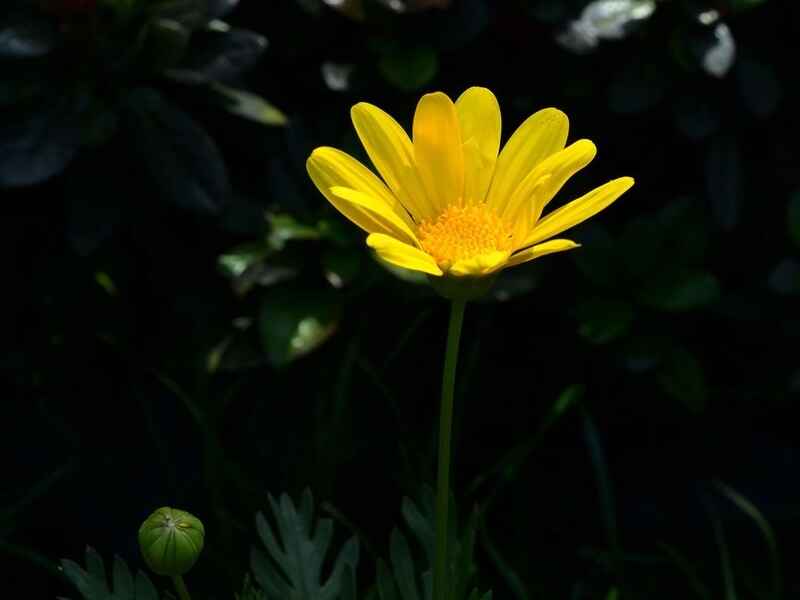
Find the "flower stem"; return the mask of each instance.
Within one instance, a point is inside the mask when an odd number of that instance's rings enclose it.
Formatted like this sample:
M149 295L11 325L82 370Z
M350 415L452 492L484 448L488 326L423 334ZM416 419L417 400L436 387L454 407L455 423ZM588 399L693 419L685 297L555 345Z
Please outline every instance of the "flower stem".
M189 593L183 579L180 575L172 576L172 580L178 595L179 600L191 600Z
M439 435L437 491L435 524L436 528L435 553L435 561L433 575L433 600L445 600L450 595L448 591L448 527L450 456L454 389L460 337L466 301L462 300L452 300L443 372Z

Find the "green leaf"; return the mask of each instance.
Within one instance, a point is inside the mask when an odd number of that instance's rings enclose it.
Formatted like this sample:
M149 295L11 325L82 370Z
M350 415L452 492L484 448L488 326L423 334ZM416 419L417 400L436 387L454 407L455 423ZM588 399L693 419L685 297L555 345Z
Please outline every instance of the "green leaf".
M305 490L299 510L285 493L278 501L269 495L269 502L275 525L271 525L263 513L258 513L256 520L257 529L265 550L254 548L251 554L251 569L267 600L338 600L348 600L354 596L352 574L358 563L359 549L357 540L353 537L345 543L335 559L329 573L323 578L323 566L330 548L333 534L333 522L329 519L313 519L313 500L310 490Z
M789 233L796 245L800 246L800 189L799 191L794 192L790 198L787 211L787 220Z
M422 550L424 560L419 559L402 529L393 530L390 541L391 568L383 561L378 562L377 584L380 600L429 600L432 592L432 569L435 547L435 497L432 488L424 487L417 502L405 497L402 503L402 514L418 548ZM468 600L478 592L473 587L476 570L474 558L475 541L479 515L476 509L460 531L454 499L450 494L448 557L449 571L447 588L452 590L450 600Z
M418 90L432 81L438 71L439 65L438 54L429 46L415 46L410 48L394 48L379 59L378 66L380 72L387 81L402 91L410 92Z
M683 269L678 269L658 274L645 285L638 295L640 300L655 309L672 312L695 310L711 305L719 299L720 289L717 278L709 273L692 271Z
M184 208L201 213L210 214L217 213L229 196L230 188L227 172L220 152L213 140L190 116L167 103L157 91L147 88L140 88L131 92L128 98L128 107L133 118L130 128L138 156L142 158L156 188L164 198Z
M578 332L584 339L594 344L607 344L624 336L629 330L634 318L634 310L630 303L615 299L590 298L579 303L575 311L579 324Z
M135 580L125 562L119 557L114 557L113 568L113 587L108 580L103 559L92 549L87 547L86 556L86 570L82 569L78 564L70 560L65 559L61 561L61 568L65 576L80 593L85 600L159 600L159 594L146 575L141 571L137 573Z
M283 126L289 123L288 118L278 109L263 98L253 93L228 87L218 83L213 83L211 89L215 92L221 106L230 113L267 126Z
M309 291L285 287L277 287L270 290L262 303L259 316L259 329L263 347L271 364L277 367L284 366L290 362L313 351L332 335L337 327L340 310L339 302L335 294L328 290Z
M780 261L773 269L768 278L768 284L771 290L782 295L795 295L800 294L800 263L796 259L786 258Z
M665 357L662 367L657 377L658 384L668 395L684 404L693 412L697 413L703 410L707 401L707 389L704 371L696 357L685 349L679 347L674 349L670 354Z

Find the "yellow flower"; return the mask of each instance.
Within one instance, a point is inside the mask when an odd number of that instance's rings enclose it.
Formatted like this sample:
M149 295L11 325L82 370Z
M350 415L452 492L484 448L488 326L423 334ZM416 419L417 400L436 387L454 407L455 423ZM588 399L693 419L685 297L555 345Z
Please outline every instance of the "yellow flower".
M435 276L477 278L548 254L573 249L579 245L565 238L549 239L583 221L610 205L635 182L629 177L617 178L542 217L543 210L570 177L590 162L597 152L593 142L581 139L565 147L569 122L564 112L548 107L527 118L500 151L501 117L496 97L486 88L471 87L454 102L442 92L426 94L419 101L413 121L413 141L393 118L372 104L361 102L352 107L351 115L357 134L382 180L350 155L331 147L316 148L307 160L307 172L320 191L341 213L368 233L367 244L389 263Z

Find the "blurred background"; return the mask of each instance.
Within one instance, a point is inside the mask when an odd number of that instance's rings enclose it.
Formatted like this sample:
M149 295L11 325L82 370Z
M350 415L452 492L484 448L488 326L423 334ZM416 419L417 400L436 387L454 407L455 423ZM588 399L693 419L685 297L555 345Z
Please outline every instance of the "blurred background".
M599 155L559 195L564 202L613 177L633 175L637 186L574 235L584 248L516 268L502 275L489 298L467 309L456 401L454 489L462 513L482 507L475 553L480 585L500 598L603 598L615 588L623 598L777 598L797 596L800 582L793 564L800 525L797 422L800 267L800 169L796 39L800 33L800 4L775 0L290 0L5 0L0 11L0 177L8 327L4 354L3 483L0 487L0 547L7 594L28 598L77 597L56 568L60 558L81 559L87 545L141 567L135 531L151 511L164 504L190 510L207 524L207 549L188 581L199 598L231 598L246 570L255 512L267 506L266 495L311 489L322 512L363 543L358 586L365 592L375 580L375 556L387 557L390 531L401 524L401 500L434 481L436 420L447 305L408 272L386 270L369 255L362 233L329 207L305 175L305 158L318 145L337 146L367 161L349 121L349 107L362 99L383 107L408 128L419 95L437 89L455 97L472 84L490 87L502 105L504 141L525 116L552 105L570 115L570 139L594 139Z

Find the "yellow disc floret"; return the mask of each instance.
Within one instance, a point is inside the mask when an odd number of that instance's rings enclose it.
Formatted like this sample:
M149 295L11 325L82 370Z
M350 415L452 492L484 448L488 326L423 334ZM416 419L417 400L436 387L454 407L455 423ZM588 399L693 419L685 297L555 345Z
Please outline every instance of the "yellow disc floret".
M498 250L503 251L510 250L512 243L512 228L490 208L484 204L468 206L449 205L435 220L424 220L417 229L422 248L433 257L439 265L451 265L457 261L471 258Z

